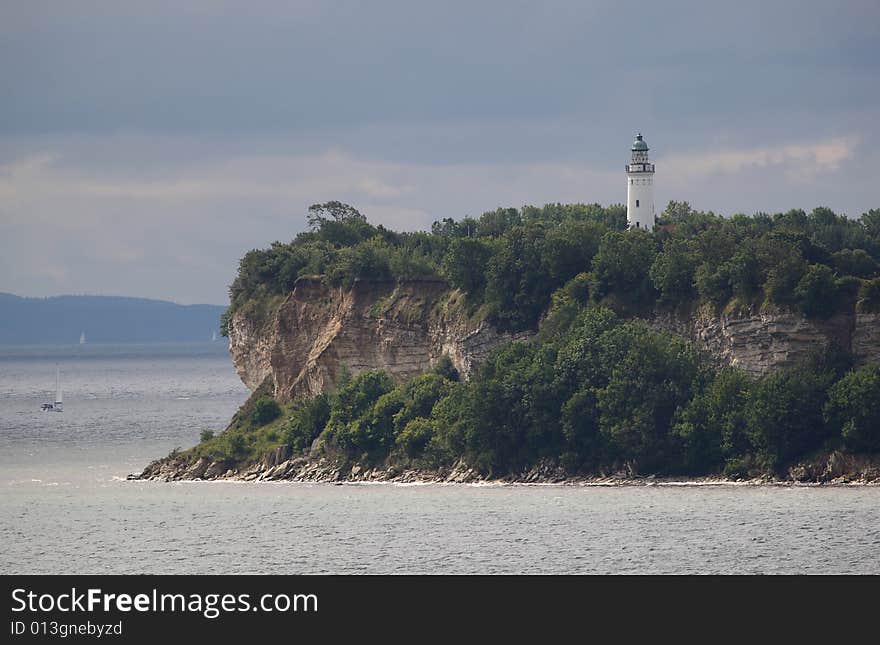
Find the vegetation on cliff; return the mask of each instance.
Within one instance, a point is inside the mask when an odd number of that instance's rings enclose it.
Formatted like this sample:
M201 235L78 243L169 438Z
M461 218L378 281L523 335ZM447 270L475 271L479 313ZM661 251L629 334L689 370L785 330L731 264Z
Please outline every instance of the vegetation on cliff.
M880 367L871 364L854 369L847 354L831 349L802 365L755 379L733 368L717 369L687 341L653 329L642 321L622 319L609 309L591 304L580 305L573 316L565 303L551 310L545 327L533 341L517 341L498 348L468 382L462 382L446 360L434 371L399 385L386 373L374 369L345 377L334 391L279 407L271 399L268 385L255 393L223 435L207 438L192 454L226 461L230 467L257 459L277 446L289 446L294 455L325 456L339 463L437 470L462 461L490 476L516 475L544 461L559 464L570 474L610 472L741 476L778 472L816 451L837 449L866 452L880 451Z
M371 224L354 208L336 201L310 207L309 229L289 243L276 242L268 249L249 251L240 262L238 274L230 288L230 306L225 319L237 310L259 309L290 290L301 276L318 275L332 285L350 286L356 280L403 280L429 276L442 277L465 294L470 306L483 306L496 328L513 331L534 329L551 302L552 293L583 273L577 284L584 298L630 315L662 308L691 307L705 303L719 310L770 307L800 311L811 317L827 317L839 311L880 311L880 209L869 210L856 221L820 207L808 214L803 211L723 217L693 209L685 202L669 202L654 233L626 229L624 207L575 204L495 210L476 218L436 221L430 232L399 233Z
M633 317L665 308L688 311L700 306L716 311L786 309L821 318L842 312L880 312L880 210L871 210L855 221L825 209L724 218L671 201L654 233L625 230L624 208L578 205L498 209L475 219L436 221L430 233L398 233L370 225L353 207L333 202L310 208L310 230L290 242L246 254L231 290L231 312L261 307L289 291L300 276L319 275L330 284L349 286L357 280L401 280L429 276L444 278L503 330L538 329L532 340L512 342L495 350L466 383L461 381L447 360L434 371L399 385L385 372L370 370L344 377L332 392L282 405L271 399L271 386L260 387L221 436L208 436L190 453L233 465L260 459L267 450L287 445L293 454L327 457L340 463L441 470L461 461L494 477L523 472L540 463L554 462L572 474L625 470L645 474L726 474L732 476L777 472L819 450L880 452L880 366L856 366L846 351L833 347L820 349L805 363L757 378L733 368L719 368L689 343Z

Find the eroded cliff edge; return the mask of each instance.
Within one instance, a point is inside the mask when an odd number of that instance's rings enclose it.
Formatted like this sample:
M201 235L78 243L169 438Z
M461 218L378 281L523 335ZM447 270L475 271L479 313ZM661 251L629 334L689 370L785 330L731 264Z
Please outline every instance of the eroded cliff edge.
M466 379L492 349L514 338L526 336L500 333L478 312L468 313L460 293L441 280L379 281L359 281L349 288L327 286L320 278L299 279L293 290L271 312L258 316L246 311L235 312L229 323L230 350L235 367L243 382L253 391L269 376L275 384L274 395L279 402L287 402L301 395L315 395L336 383L345 369L354 374L369 369L384 369L401 382L431 369L443 355L448 356L461 376Z
M253 391L270 376L275 385L274 396L282 403L301 395L316 395L336 383L345 368L354 374L367 369L384 369L401 382L431 369L444 354L466 380L494 348L513 339L528 337L528 333L513 335L499 332L478 312L468 312L461 295L441 280L382 281L358 281L351 288L329 287L319 278L299 279L294 288L273 310L259 315L246 311L235 312L229 324L230 351L236 369L243 382ZM832 344L852 352L858 362L880 361L880 314L839 314L827 320L811 319L799 313L783 312L716 315L704 309L690 314L659 313L652 322L658 327L691 340L722 364L738 367L755 376L798 363L817 350Z

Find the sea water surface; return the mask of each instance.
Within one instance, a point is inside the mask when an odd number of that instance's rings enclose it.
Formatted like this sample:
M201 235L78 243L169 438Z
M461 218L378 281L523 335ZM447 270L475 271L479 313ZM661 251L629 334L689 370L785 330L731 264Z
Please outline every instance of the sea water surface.
M202 429L221 430L248 393L235 374L225 347L220 342L195 345L88 345L72 347L0 347L0 573L838 573L880 573L880 487L627 486L621 487L458 485L355 485L215 482L169 483L125 481L125 476L175 448L194 445ZM63 373L64 413L40 413L40 403L53 400L56 363Z

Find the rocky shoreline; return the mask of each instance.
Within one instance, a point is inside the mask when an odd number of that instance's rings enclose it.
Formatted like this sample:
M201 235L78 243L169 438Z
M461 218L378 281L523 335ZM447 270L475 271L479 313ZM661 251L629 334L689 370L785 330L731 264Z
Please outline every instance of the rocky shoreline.
M880 485L880 457L847 454L837 451L792 466L783 478L766 475L743 478L728 478L721 476L680 477L638 476L625 471L600 475L572 476L554 464L542 464L522 473L498 477L481 473L461 462L452 467L433 470L402 468L391 466L369 468L356 464L335 462L327 458L291 457L285 446L266 454L261 461L233 468L204 456L194 461L184 456L170 456L152 463L141 473L130 475L128 480L171 481L250 481L267 482L279 481L327 483L462 484L531 484L629 486L670 485L771 485L780 486L803 485Z

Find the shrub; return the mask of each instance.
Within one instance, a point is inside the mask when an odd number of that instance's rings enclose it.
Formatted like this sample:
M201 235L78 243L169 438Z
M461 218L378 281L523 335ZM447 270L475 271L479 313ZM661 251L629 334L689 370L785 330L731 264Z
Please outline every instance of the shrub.
M236 433L227 433L226 440L229 455L234 456L240 456L245 450L246 445L243 435Z
M281 415L281 409L274 398L266 397L261 397L254 403L251 418L252 424L256 427L260 427L267 424L276 419Z
M459 381L460 377L459 373L448 354L443 354L434 367L432 371L444 379L451 381Z
M327 394L323 393L315 397L297 401L290 418L287 423L285 440L295 451L301 451L309 449L314 441L324 429L330 417L330 406Z
M422 456L426 448L434 435L434 427L432 421L419 417L408 422L396 439L396 445L401 450L410 458L416 459Z
M387 424L387 417L400 408L393 408L392 404L397 405L396 401L386 398L379 410L374 411L374 405L394 389L394 382L389 374L380 370L367 370L342 383L332 397L330 414L325 432L328 439L333 445L349 456L356 458L363 454L373 456L386 449L393 438Z

